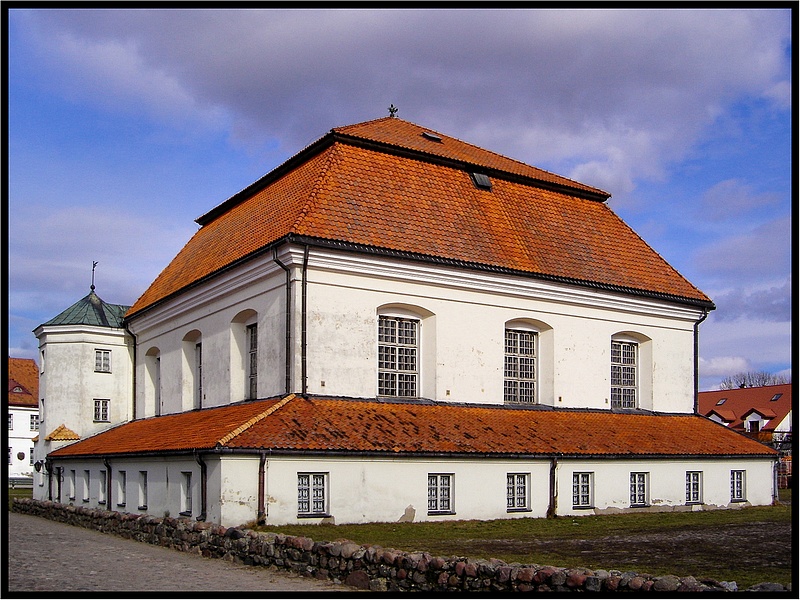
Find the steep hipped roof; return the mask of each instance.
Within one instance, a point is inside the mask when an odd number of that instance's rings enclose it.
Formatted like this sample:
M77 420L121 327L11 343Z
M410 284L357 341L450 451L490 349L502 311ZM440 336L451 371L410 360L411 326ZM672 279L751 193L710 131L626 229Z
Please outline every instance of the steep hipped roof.
M105 302L97 296L92 285L91 293L68 308L52 319L43 324L43 326L60 325L90 325L115 328L122 328L122 321L125 314L130 307L124 305L110 304Z
M727 422L729 427L742 431L744 427L743 420L754 410L758 412L761 417L769 420L760 430L765 431L774 430L786 417L792 409L792 384L777 385L714 391L698 392L698 414L708 416L715 412Z
M317 397L308 399L291 396L282 400L275 398L134 421L50 453L54 457L125 454L216 449L269 450L273 452L364 453L373 455L530 456L613 456L646 457L743 455L752 456L772 456L774 451L759 443L698 415L623 414L601 411L519 409L502 406L462 405L441 402L409 403Z
M651 295L713 308L708 297L687 281L604 204L609 194L397 118L386 118L336 129L197 220L202 226L132 307L127 318L288 238L352 249L405 254L420 259L442 261ZM477 187L471 174L477 172L490 176L491 190Z
M33 359L15 358L8 357L8 404L11 406L21 406L38 407L39 369Z

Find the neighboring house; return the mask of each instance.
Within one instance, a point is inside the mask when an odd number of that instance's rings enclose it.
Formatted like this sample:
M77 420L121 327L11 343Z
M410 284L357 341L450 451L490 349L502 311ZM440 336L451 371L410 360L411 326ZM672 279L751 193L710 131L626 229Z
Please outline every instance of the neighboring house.
M34 437L38 435L40 421L38 408L39 370L33 359L15 358L8 357L8 364L8 477L13 486L32 483Z
M47 421L77 433L81 441L48 449L37 497L123 511L183 515L233 526L247 522L296 523L512 518L645 510L690 510L772 503L775 451L695 414L698 326L715 305L675 270L607 207L607 193L392 117L335 129L197 220L201 227L119 322L93 333L112 335L120 344L113 375L126 383L106 393L78 389L69 399L57 392L57 379L67 377L51 351L64 343L63 357L82 352L79 364L91 372L93 349L104 347L50 321L35 331L48 357L42 372ZM82 405L102 397L118 408L100 432L92 420L68 408L75 397Z
M781 458L780 477L781 487L788 487L791 474L792 436L792 384L776 385L701 392L698 395L698 413L726 426L731 429L742 433L774 448L780 452Z

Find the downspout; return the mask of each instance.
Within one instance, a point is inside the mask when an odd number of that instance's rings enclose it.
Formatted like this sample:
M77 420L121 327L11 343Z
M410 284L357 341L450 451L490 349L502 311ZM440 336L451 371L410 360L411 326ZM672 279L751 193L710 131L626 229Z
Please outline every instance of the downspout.
M56 502L61 503L62 493L62 485L63 471L63 467L60 466L55 468L56 476L56 485L57 489Z
M693 412L698 414L699 392L699 325L707 318L709 311L704 308L702 316L694 325L694 403Z
M287 395L291 393L291 270L278 259L277 248L273 248L273 259L276 264L284 270L286 275L285 292L285 303L286 307L285 324L286 333L285 346L285 392Z
M131 420L135 420L137 416L136 413L136 382L137 360L138 345L136 336L129 328L127 322L125 322L124 327L127 332L133 339L133 358L132 381L132 401Z
M550 492L549 503L546 516L548 518L555 518L557 515L557 483L556 472L558 465L558 456L552 456L550 464L550 477L549 486Z
M53 501L52 486L52 481L53 465L51 459L47 458L45 460L45 469L47 473L48 485L48 500Z
M301 361L302 395L305 399L307 395L307 306L307 272L309 253L309 246L305 244L302 272L302 287L301 330Z
M196 450L194 453L195 459L200 467L201 491L201 513L196 518L197 521L205 521L207 517L207 466L200 453Z
M111 492L112 490L112 473L111 466L109 462L107 457L104 457L102 461L106 469L106 509L110 511L111 510L112 502Z
M258 473L258 496L257 519L257 525L264 525L266 521L265 484L266 458L266 454L263 450L260 454Z

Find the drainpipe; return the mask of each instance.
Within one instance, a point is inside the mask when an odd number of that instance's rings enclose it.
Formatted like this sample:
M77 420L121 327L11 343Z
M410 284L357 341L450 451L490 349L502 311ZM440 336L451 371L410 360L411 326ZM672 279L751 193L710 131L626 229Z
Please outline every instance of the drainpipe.
M258 493L257 524L263 526L266 522L265 482L266 460L266 453L262 451L260 454L258 472Z
M52 479L53 467L51 459L47 458L45 460L45 469L47 473L48 485L48 500L53 501L52 486Z
M55 468L56 476L56 485L57 489L56 502L61 503L62 489L63 467L60 466Z
M286 309L285 322L286 335L285 344L285 353L286 357L285 364L285 392L287 395L291 393L291 273L290 269L279 260L276 246L273 250L273 259L276 264L284 270L286 275L285 292L286 297L285 300Z
M551 459L550 468L550 480L549 484L550 494L549 503L546 516L549 518L553 518L557 516L557 485L556 472L558 465L558 457L554 455Z
M301 366L302 388L302 396L307 398L307 303L307 270L309 254L309 246L305 244L302 272L302 306L301 310L302 314L301 319Z
M699 325L707 318L709 311L704 308L702 316L694 325L694 405L693 412L698 414L699 390Z
M207 466L198 450L194 454L196 462L200 465L201 493L201 513L196 518L197 521L205 521L207 517Z
M112 473L111 466L106 456L102 461L106 469L106 509L110 511L112 504Z
M132 381L132 395L131 420L135 420L137 415L136 414L136 379L137 357L138 347L136 335L129 329L127 322L124 322L124 327L127 332L133 339L133 358Z

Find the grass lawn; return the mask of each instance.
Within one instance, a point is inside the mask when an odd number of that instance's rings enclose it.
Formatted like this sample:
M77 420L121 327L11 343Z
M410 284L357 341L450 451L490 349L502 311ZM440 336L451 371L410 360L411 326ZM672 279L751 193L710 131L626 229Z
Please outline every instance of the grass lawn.
M371 544L407 551L425 551L435 555L477 558L497 558L507 562L626 571L659 575L695 576L736 582L740 589L766 581L787 584L792 583L793 561L791 532L792 510L790 505L728 510L627 514L573 518L539 519L528 518L487 521L465 521L367 524L363 525L307 525L254 527L258 530L306 536L318 541L348 539L360 544ZM750 532L743 540L736 532ZM761 541L752 536L763 536Z

